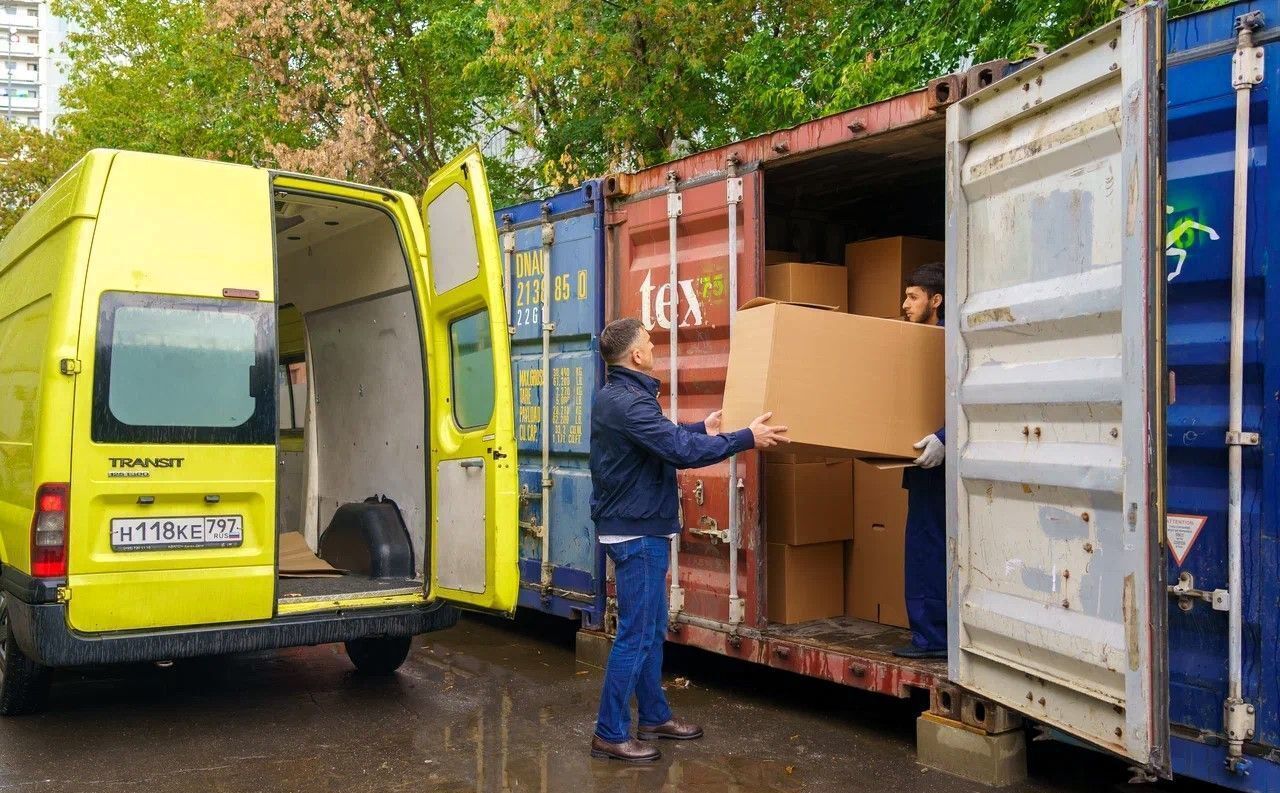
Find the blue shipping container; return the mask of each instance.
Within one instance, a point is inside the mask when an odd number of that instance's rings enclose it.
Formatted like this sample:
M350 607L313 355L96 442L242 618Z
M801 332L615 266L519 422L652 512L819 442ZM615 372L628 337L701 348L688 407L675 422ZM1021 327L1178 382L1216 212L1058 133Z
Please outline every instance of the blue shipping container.
M1272 140L1280 136L1280 124L1270 125L1270 108L1280 109L1280 51L1272 41L1280 38L1280 0L1236 4L1174 20L1168 25L1167 260L1167 361L1175 394L1167 412L1168 582L1190 573L1196 589L1208 591L1228 588L1227 521L1228 452L1224 442L1228 421L1228 382L1236 101L1231 79L1236 17L1261 10L1264 24L1256 42L1264 45L1265 74L1251 98L1244 354L1244 429L1262 432L1261 445L1244 448L1242 518L1244 699L1256 707L1257 720L1247 775L1226 771L1222 741L1223 703L1227 695L1228 614L1200 601L1185 610L1170 599L1168 617L1173 771L1247 791L1280 790L1280 711L1277 700L1280 671L1280 561L1277 557L1276 449L1280 447L1280 347L1268 348L1266 339L1280 336L1280 280L1269 276L1271 246L1280 246L1280 192L1271 190L1268 163Z
M604 204L599 181L590 181L573 191L495 211L495 215L506 262L513 386L516 397L516 418L521 494L520 605L566 618L580 618L586 627L599 627L604 612L603 557L599 552L589 511L591 482L588 465L591 398L604 374L598 351L598 336L603 323ZM549 266L548 319L554 325L549 344L548 413L543 410L543 272ZM542 503L544 420L549 444L549 506ZM549 544L550 582L543 581L543 532Z

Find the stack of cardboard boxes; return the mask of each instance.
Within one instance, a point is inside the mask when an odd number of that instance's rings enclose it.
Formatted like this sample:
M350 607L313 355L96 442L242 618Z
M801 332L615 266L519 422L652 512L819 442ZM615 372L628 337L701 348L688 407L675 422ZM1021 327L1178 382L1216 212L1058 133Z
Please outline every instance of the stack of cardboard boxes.
M772 409L775 422L788 425L793 442L784 454L770 454L765 465L768 617L771 622L787 624L844 615L907 627L903 587L906 493L901 487L902 467L884 467L886 458L910 459L912 443L943 425L944 376L942 330L899 321L904 283L916 266L943 258L941 242L897 236L848 244L843 265L795 262L786 252L766 252L765 299L748 302L735 323L725 395L725 421L729 427Z
M843 612L844 571L841 553L844 543L853 537L852 498L852 462L818 455L771 454L765 464L768 616L772 622L793 623L837 616ZM785 252L770 252L765 272L765 297L777 300L826 307L843 312L848 308L848 270L835 264L793 262Z

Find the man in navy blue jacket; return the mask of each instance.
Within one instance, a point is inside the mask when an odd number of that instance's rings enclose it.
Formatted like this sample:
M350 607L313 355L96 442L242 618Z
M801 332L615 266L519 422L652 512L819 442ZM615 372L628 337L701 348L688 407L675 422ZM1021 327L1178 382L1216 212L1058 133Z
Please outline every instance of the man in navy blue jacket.
M746 429L721 434L720 410L710 414L703 423L677 425L664 416L657 400L659 381L653 377L653 344L640 321L628 318L609 323L600 336L600 351L608 367L605 385L594 395L591 422L592 517L605 552L614 561L618 616L617 634L607 664L591 755L639 763L659 759L660 751L630 736L630 703L633 695L638 701L638 738L699 739L702 728L673 717L661 685L663 650L667 626L667 580L671 538L680 532L676 469L705 467L752 448L766 448L785 441L786 427L765 424L771 414L760 416Z
M922 439L914 447L922 453L914 462L919 467L904 469L903 485L908 491L908 510L905 537L905 598L912 639L910 645L894 650L896 656L912 658L944 658L947 653L946 539L945 458L945 431L940 430ZM943 296L945 272L942 263L930 263L917 268L907 282L902 309L907 320L921 324L941 325L943 321Z

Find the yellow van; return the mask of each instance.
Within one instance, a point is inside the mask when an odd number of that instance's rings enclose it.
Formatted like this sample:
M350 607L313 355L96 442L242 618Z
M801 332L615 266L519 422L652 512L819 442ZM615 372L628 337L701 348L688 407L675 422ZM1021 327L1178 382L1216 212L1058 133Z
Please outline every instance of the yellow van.
M481 156L469 151L432 178L421 205L405 194L350 183L223 163L121 151L93 151L61 178L0 242L0 714L28 713L42 706L50 667L154 660L343 641L357 669L390 673L406 658L410 636L454 625L458 607L511 614L518 594L517 482L508 342L496 231Z

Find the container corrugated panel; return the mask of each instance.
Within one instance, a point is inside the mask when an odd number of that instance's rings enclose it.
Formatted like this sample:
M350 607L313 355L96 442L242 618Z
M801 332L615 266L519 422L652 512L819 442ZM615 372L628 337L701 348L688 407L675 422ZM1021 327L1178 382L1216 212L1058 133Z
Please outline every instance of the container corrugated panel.
M508 301L521 493L520 605L568 618L582 617L585 626L598 626L603 610L603 567L590 514L591 479L588 465L591 399L604 374L597 346L603 319L603 201L599 181L589 181L573 191L495 211L499 235L514 234L516 248L508 257ZM543 271L549 257L550 279L549 321L554 324L550 345L549 411L544 415L542 400ZM550 474L550 510L542 505L542 422L549 418ZM549 526L551 571L550 590L542 586L542 541L532 529ZM554 238L544 248L544 228L549 225Z
M678 294L673 300L669 282L669 238L666 194L643 195L612 208L609 215L610 283L609 317L638 317L652 334L656 375L663 382L659 401L669 416L670 396L671 325L676 323L679 422L697 422L721 406L729 347L728 197L724 172L699 175L701 182L681 191L682 208L677 227ZM727 546L708 533L728 529L728 463L679 473L685 527L678 562L687 615L727 623L729 587ZM748 483L743 501L743 547L739 570L739 593L746 601L746 624L763 624L763 547L759 536L757 454L742 455L738 474ZM738 272L739 304L759 294L759 263L763 240L759 228L759 172L745 175L742 202L737 206L739 230Z
M1172 21L1169 25L1167 211L1166 259L1168 267L1167 362L1176 387L1167 413L1169 546L1167 576L1171 584L1188 572L1199 590L1227 589L1227 431L1235 111L1231 80L1235 17L1254 9L1264 12L1264 38L1280 33L1280 1L1242 3ZM1272 246L1280 242L1280 193L1271 182L1267 163L1280 127L1269 124L1271 108L1280 108L1280 49L1271 42L1265 46L1265 78L1252 92L1244 363L1244 429L1262 432L1262 445L1244 449L1243 515L1244 697L1257 706L1256 742L1272 753L1280 746L1280 556L1277 542L1276 451L1280 446L1280 362L1265 340L1280 337L1280 280L1270 277ZM1201 601L1185 612L1171 599L1169 609L1170 703L1175 771L1244 790L1280 790L1280 769L1273 760L1255 759L1249 777L1224 771L1224 748L1209 745L1221 734L1227 685L1228 615Z

